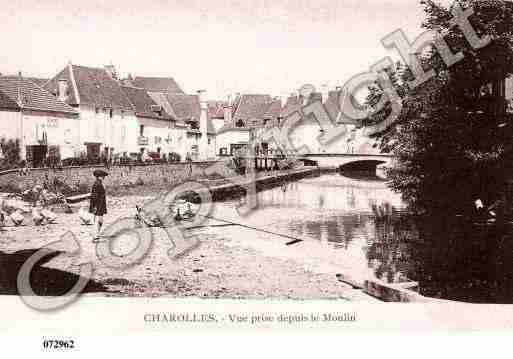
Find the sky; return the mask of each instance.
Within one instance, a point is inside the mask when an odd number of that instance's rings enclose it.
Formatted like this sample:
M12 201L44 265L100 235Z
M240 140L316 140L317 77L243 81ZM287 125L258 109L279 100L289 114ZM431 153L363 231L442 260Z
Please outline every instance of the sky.
M193 93L201 89L207 90L207 98L221 100L234 93L266 93L276 96L285 96L309 82L319 88L325 84L332 88L343 85L352 76L368 70L370 66L388 55L395 56L395 52L385 49L379 40L400 27L412 40L420 33L423 14L419 0L255 0L244 1L224 0L138 0L39 1L29 0L3 2L0 17L0 31L2 35L2 50L0 54L0 73L14 74L20 71L27 76L52 77L70 61L78 65L100 67L112 63L122 75L158 76L173 77L187 93Z

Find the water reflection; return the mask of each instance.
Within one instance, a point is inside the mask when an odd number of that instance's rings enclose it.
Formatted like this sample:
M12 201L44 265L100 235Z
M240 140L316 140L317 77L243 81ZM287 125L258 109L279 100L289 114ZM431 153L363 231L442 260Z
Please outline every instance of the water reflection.
M399 282L407 279L419 281L422 294L435 297L473 302L513 303L513 232L510 226L503 232L494 227L469 223L453 214L433 216L414 217L406 212L399 195L391 191L384 181L373 178L350 178L345 174L329 174L284 185L258 194L260 209L252 214L250 220L254 225L304 239L317 241L334 250L351 252L352 257L361 258L361 266L367 267L376 277L389 282Z

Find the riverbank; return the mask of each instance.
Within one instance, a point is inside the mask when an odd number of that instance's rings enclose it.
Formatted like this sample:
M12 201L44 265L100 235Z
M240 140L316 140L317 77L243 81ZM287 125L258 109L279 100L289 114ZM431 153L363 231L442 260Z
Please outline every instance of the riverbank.
M62 293L73 285L79 272L77 263L92 262L96 268L86 291L108 296L153 296L170 295L178 297L193 296L211 298L281 298L304 299L343 299L348 300L369 299L348 285L341 283L331 271L318 267L312 267L300 258L288 258L270 253L260 248L258 243L242 242L236 237L224 236L213 227L206 227L192 231L199 239L202 245L175 261L168 257L167 252L172 246L163 236L163 232L157 232L151 250L140 264L124 270L110 269L97 258L92 240L93 227L81 225L77 214L59 214L56 224L43 227L26 226L18 227L6 227L0 234L0 253L4 269L9 275L0 282L0 294L15 294L16 270L29 255L40 248L61 239L69 230L81 246L80 255L75 258L60 256L54 257L34 269L36 293ZM106 218L106 226L115 219L133 215L135 206L152 198L147 196L129 196L121 198L108 198L109 213ZM115 252L121 254L131 252L136 241L125 236L115 242ZM217 225L211 221L204 225Z

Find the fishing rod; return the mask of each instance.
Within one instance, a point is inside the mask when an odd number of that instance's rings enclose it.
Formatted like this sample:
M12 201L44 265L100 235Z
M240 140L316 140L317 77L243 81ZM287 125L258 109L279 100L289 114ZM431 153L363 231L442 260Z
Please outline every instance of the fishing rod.
M292 245L303 241L303 239L302 239L284 234L278 233L260 228L247 225L218 218L206 215L199 215L205 218L211 219L226 223L227 224L239 226L245 228L251 229L256 231L274 235L290 239L292 240L288 242L287 241L286 245Z
M208 219L212 219L226 224L222 225L212 225L208 227L218 227L230 225L238 226L269 234L286 238L292 240L286 243L287 246L295 244L305 240L299 238L263 229L256 227L251 226L214 217L206 215L194 214ZM136 215L136 219L143 221L147 226L152 227L158 227L165 228L166 226L161 223L152 223L142 216L141 209L140 207L136 206L138 212ZM208 226L195 226L191 227L186 227L186 229L195 229L207 227Z

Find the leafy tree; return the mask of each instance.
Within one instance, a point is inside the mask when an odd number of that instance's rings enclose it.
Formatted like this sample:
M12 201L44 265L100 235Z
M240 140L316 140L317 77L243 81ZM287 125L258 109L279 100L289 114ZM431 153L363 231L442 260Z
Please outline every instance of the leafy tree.
M447 69L434 47L423 54L420 60L426 70L435 69L435 76L416 88L409 88L404 80L412 73L394 71L397 86L405 90L402 111L395 125L382 134L382 150L393 153L397 159L395 168L388 170L392 188L401 192L406 200L416 208L470 209L475 199L480 198L487 204L496 199L501 191L508 171L507 164L513 163L512 128L504 100L485 90L488 86L513 74L513 7L510 2L495 0L463 0L458 3L464 8L473 7L474 13L470 20L479 36L489 35L493 39L490 44L478 51L469 45L460 29L449 24L452 17L450 9L430 0L423 0L425 15L423 25L424 29L441 31L454 54L460 51L464 54L464 59ZM374 102L379 94L378 89L369 100ZM380 115L386 115L387 107Z

